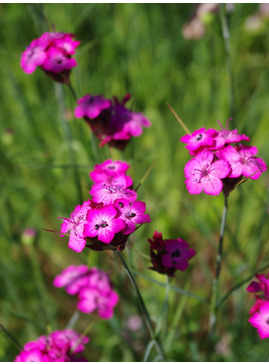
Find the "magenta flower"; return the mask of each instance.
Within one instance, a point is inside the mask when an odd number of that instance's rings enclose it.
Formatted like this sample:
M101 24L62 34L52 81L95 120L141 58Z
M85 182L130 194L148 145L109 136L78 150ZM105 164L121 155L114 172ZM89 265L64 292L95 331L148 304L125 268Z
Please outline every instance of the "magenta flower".
M102 110L106 109L110 107L112 103L110 99L104 99L102 95L92 96L88 94L83 97L77 101L78 106L75 109L74 113L76 118L88 117L93 119L99 116L102 111Z
M38 44L38 42L35 38L22 54L21 58L20 65L25 73L30 74L34 72L38 66L41 66L47 57L45 49L46 49L46 44Z
M67 293L72 294L77 294L78 299L77 308L84 313L90 313L97 310L99 316L104 319L108 319L112 317L114 308L118 302L119 298L117 294L113 289L113 286L107 273L94 267L90 269L88 267L81 265L83 266L71 266L62 271L62 273L55 278L54 283L57 287L61 287L65 286Z
M117 199L127 199L131 202L135 201L137 197L137 196L136 192L130 189L126 188L125 189L122 185L114 184L97 183L92 186L92 187L89 193L93 196L92 200L97 203L101 203L101 202L105 205L113 204Z
M198 152L207 147L211 147L215 144L215 139L214 139L218 132L214 129L210 129L206 130L204 127L195 131L191 134L190 135L188 134L179 139L182 143L187 143L186 147L191 153L193 155L197 154Z
M100 164L96 164L94 168L94 171L90 173L91 176L93 173L94 172L102 172L107 174L111 176L117 176L117 175L126 173L130 166L127 162L119 161L113 161L110 159L107 160Z
M79 361L76 359L85 359L83 358L76 358L74 355L84 350L84 345L90 341L86 336L82 337L77 333L73 330L69 329L65 329L65 330L53 332L47 336L41 336L35 341L30 342L25 344L22 351L20 353L14 360L16 362L62 362Z
M188 262L196 253L194 249L189 248L189 244L181 238L175 239L163 239L162 234L155 231L152 239L148 239L150 246L150 253L152 265L151 269L163 274L173 277L177 269L182 271L186 270L189 264Z
M87 224L86 217L87 213L90 208L90 201L85 201L82 206L77 205L75 209L71 214L70 218L59 217L63 220L61 228L62 237L70 231L68 247L72 249L77 252L81 252L84 248L86 244L86 240L84 234L84 226L86 222Z
M228 162L231 168L231 172L227 177L234 178L238 177L242 175L251 179L255 180L259 178L262 172L266 171L267 167L264 161L260 158L254 157L258 152L257 148L253 146L245 146L241 145L237 147L234 147L229 145L220 150L218 155L224 160Z
M258 329L257 330L257 331L261 339L269 338L269 302L267 301L262 301L264 302L259 302L259 309L250 317L248 321L252 324L251 325Z
M250 283L246 290L249 292L256 293L261 291L263 292L263 296L255 296L257 297L264 298L268 300L269 300L269 274L268 277L267 277L261 274L256 274L256 278L257 278L259 282L254 281Z
M119 209L120 213L120 219L122 219L126 225L126 227L122 230L123 234L127 235L132 233L134 232L136 228L136 224L141 224L146 223L151 221L150 217L148 214L144 214L146 209L146 204L143 202L139 201L135 201L131 203L126 199L120 199L115 202L114 205L115 206Z
M65 287L66 292L71 295L74 295L78 293L81 287L87 286L89 269L86 265L74 266L73 264L65 269L57 276L55 278L53 282L54 286L59 288L60 287Z
M72 39L75 35L66 33L52 33L46 32L37 39L33 40L28 48L22 54L20 64L23 70L28 74L34 72L39 65L50 77L59 82L68 83L71 70L77 64L75 59L71 57L75 52L75 48L81 43L79 41L75 41Z
M113 206L109 205L102 208L94 210L89 210L87 217L87 223L84 229L84 233L86 237L94 237L98 236L98 240L104 243L109 244L113 239L116 233L117 233L125 228L125 225L121 219L117 218L116 219L117 211Z
M196 251L194 249L190 248L188 243L179 237L178 239L174 240L168 240L170 239L165 240L165 245L164 249L165 249L167 253L163 254L161 258L161 259L163 266L170 268L170 267L174 267L182 271L186 270L189 264L188 261L190 259L195 255L196 255Z
M184 170L185 175L186 179L185 183L189 193L194 194L198 194L203 191L207 194L214 195L218 195L222 190L223 184L221 180L229 175L230 171L229 163L223 160L218 160L214 162L214 155L211 151L203 150L195 157L186 163Z
M221 125L221 130L220 130L215 138L215 144L212 149L216 149L216 150L221 148L226 144L233 143L237 143L244 140L244 141L248 141L251 139L250 138L243 134L243 135L238 134L238 132L236 129L232 130L228 130L228 126L229 122L233 118L229 118L227 121L226 127L225 129L219 121L217 122Z

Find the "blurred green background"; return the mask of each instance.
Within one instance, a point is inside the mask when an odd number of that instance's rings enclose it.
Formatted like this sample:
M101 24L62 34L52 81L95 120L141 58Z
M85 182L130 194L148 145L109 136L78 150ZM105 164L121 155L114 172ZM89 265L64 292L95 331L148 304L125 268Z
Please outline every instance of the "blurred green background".
M230 57L226 57L219 10L201 15L195 4L0 4L0 66L1 91L0 106L1 210L0 229L0 322L22 345L49 331L64 328L75 310L76 300L52 285L53 278L69 265L86 263L108 271L121 298L112 320L96 322L88 334L91 339L86 351L89 361L142 361L149 338L144 326L134 331L128 328L128 319L139 313L134 292L117 257L109 252L84 251L79 254L67 248L68 240L42 229L60 230L59 216L69 217L76 205L87 199L91 181L88 175L95 165L111 157L107 147L101 149L84 122L73 117L75 102L67 87L55 83L38 69L31 75L25 74L20 67L20 57L26 46L45 31L52 30L74 33L81 42L75 55L78 65L72 72L71 81L79 98L88 93L120 98L131 92L132 98L128 105L138 112L143 112L152 123L139 138L134 138L123 153L113 149L113 157L131 163L129 174L137 185L154 162L153 168L138 193L139 199L146 202L152 222L145 225L132 236L132 246L148 255L148 240L156 229L166 238L184 237L197 252L186 271L177 273L172 285L205 299L210 299L223 202L223 196L189 195L184 184L183 167L190 157L179 138L185 134L168 107L169 103L191 131L202 127L218 129L218 119L224 126L229 117L233 117L230 127L248 135L259 150L259 156L268 163L269 147L268 99L269 95L269 31L266 11L257 4L235 4L227 10L226 18L230 36ZM221 295L262 267L269 263L268 174L264 173L257 181L249 181L235 190L230 196L221 280ZM209 306L195 298L170 290L168 319L162 326L161 339L169 361L204 361ZM219 340L211 359L217 361L268 361L268 340L260 340L256 330L247 321L254 298L246 293L247 282L233 293L221 307L217 334ZM165 287L151 281L153 279L165 284L166 278L147 269L151 263L130 249L126 249L124 255L136 276L142 294L154 322L158 322L164 308ZM0 361L13 361L18 351L10 339L1 332L0 339ZM89 324L95 315L81 315L74 328L81 333ZM37 230L34 244L24 244L23 231L30 227ZM231 74L227 68L227 63L231 65Z

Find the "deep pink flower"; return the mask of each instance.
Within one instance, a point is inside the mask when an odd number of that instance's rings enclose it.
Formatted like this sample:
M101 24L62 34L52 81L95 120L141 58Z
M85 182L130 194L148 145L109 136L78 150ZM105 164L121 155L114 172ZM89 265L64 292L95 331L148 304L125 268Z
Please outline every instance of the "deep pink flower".
M207 194L214 195L218 195L222 190L223 184L221 179L227 177L230 172L230 168L228 162L222 160L218 160L214 162L214 155L211 151L203 150L195 157L186 163L184 170L185 175L186 179L185 183L189 193L194 194L198 194L203 191Z
M94 210L89 210L87 217L87 223L84 229L84 233L86 237L94 237L98 236L98 240L104 243L109 244L113 239L116 233L117 233L125 228L125 225L121 219L115 218L117 214L117 210L113 206L109 205L102 208Z
M53 332L47 336L41 336L35 341L30 342L24 345L23 349L17 357L15 358L14 362L64 362L77 361L75 354L84 351L84 344L88 343L89 339L85 336L81 338L81 336L73 330L69 329L65 329L65 330Z
M71 213L70 218L59 217L63 220L62 224L61 229L62 236L70 231L69 242L68 247L72 249L77 252L81 252L84 248L86 244L84 233L84 226L86 222L86 217L87 213L90 208L90 200L84 202L82 206L78 205L76 206L75 210Z
M248 321L252 324L251 325L258 329L257 330L257 331L261 339L269 338L269 302L267 301L262 302L259 302L259 309L250 317Z
M45 71L47 71L55 73L59 73L65 70L68 70L76 66L77 64L76 60L73 58L71 58L63 52L60 48L55 47L51 47L47 50L46 55L47 57L45 61L43 62L42 67Z
M114 206L116 206L120 212L120 219L122 219L126 225L126 227L122 230L123 234L127 234L126 235L130 234L134 232L136 228L136 224L141 224L146 223L151 221L150 217L148 214L144 214L146 209L146 204L143 202L139 201L135 201L131 203L126 199L115 200Z
M260 297L269 300L269 273L267 277L261 274L256 274L255 276L258 280L259 282L254 281L250 283L246 290L249 292L256 293L261 291L263 292L263 296L258 296Z
M106 109L110 107L112 103L110 99L104 99L102 95L92 96L88 94L78 100L77 102L78 106L75 109L74 113L76 118L81 118L85 116L93 119L99 116L102 111L102 110Z
M210 129L206 130L203 126L203 128L197 130L192 133L193 134L188 134L179 139L182 143L187 143L186 147L191 153L193 155L197 154L200 151L206 147L212 147L215 143L214 139L218 132L214 129Z
M150 253L152 265L150 268L162 274L165 274L171 277L173 277L177 269L182 271L186 270L189 264L188 262L196 253L194 249L190 248L188 243L181 238L175 239L163 239L162 234L155 231L152 239L148 239L150 246Z
M180 238L179 238L175 240L168 240L170 239L165 240L165 244L164 249L165 249L167 253L163 254L161 260L162 258L162 264L166 267L171 268L169 267L174 267L182 271L186 270L189 264L187 260L191 259L196 253L195 249L189 248L189 244L187 242Z
M25 73L30 74L34 72L37 67L38 66L42 65L46 58L46 50L45 52L46 45L44 44L38 44L38 42L35 38L22 54L21 58L20 65Z
M110 159L109 159L99 164L95 164L94 171L90 173L90 175L94 172L102 172L107 174L111 176L115 176L121 174L126 173L130 166L127 162L119 161L118 160L114 161Z
M55 278L53 282L54 286L59 288L60 287L65 287L66 292L71 295L77 294L79 292L80 288L88 284L88 277L89 269L86 265L82 265L78 266L71 265L65 269L57 276Z
M89 193L93 196L92 200L97 203L101 203L101 202L105 205L113 204L116 199L127 199L131 202L135 201L137 197L137 195L135 191L127 188L124 188L124 186L116 184L97 183L92 186L92 187Z
M248 141L251 139L250 138L243 134L243 135L238 134L238 132L236 129L232 130L228 130L228 126L229 122L233 118L229 118L227 121L226 127L225 129L219 121L217 122L221 125L221 130L220 130L215 138L215 143L212 149L218 149L222 148L225 144L233 143L237 143L244 140L244 141Z
M233 178L238 177L242 175L249 178L254 180L258 179L262 172L266 171L267 167L264 161L260 158L254 157L258 152L257 148L254 146L245 146L241 145L237 147L229 146L225 147L219 151L218 156L227 161L231 168L231 173L227 176Z

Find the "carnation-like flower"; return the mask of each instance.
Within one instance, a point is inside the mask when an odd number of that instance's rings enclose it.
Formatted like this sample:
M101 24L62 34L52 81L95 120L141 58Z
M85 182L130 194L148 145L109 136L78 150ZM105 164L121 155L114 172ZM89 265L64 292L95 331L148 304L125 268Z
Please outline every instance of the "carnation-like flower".
M248 321L252 324L251 325L258 329L257 330L257 331L261 339L269 338L269 301L263 301L262 303L260 299L259 305L259 309L250 317Z
M96 310L99 316L104 319L108 319L112 317L114 308L118 302L119 298L117 293L113 289L112 283L107 273L94 267L90 269L84 265L78 266L70 266L63 270L54 280L54 285L57 287L65 287L66 292L70 294L76 294L78 299L77 308L84 313L90 313Z
M264 161L260 158L254 157L258 152L258 149L254 146L245 146L241 145L234 147L229 145L220 150L219 154L223 160L226 160L229 164L231 168L231 172L227 177L234 178L238 177L242 175L251 179L255 180L259 178L262 172L266 171L267 167Z
M53 332L47 336L43 336L39 337L36 341L29 342L24 345L23 349L18 356L13 360L16 362L65 362L87 360L84 358L77 358L75 354L82 352L84 349L84 344L88 344L89 340L86 336L81 337L78 333L71 329L66 329L64 330L58 330Z
M247 291L252 293L256 293L262 291L262 295L255 297L264 298L268 300L269 300L269 273L267 277L262 274L256 274L255 276L258 280L259 282L254 281L250 283L248 287L247 286Z
M77 101L78 106L75 109L74 113L76 118L88 117L93 119L99 116L102 111L102 110L106 109L110 107L112 103L110 99L104 99L102 95L92 96L88 94L83 97Z
M122 230L123 234L130 234L135 231L136 227L135 223L136 224L141 224L146 223L151 221L149 214L145 214L146 206L147 205L143 202L139 201L135 201L131 203L126 199L115 200L117 201L113 205L116 206L120 212L120 214L119 218L123 220L126 225L126 227Z
M214 129L210 129L206 130L205 128L202 128L195 131L190 135L188 134L179 139L182 143L187 143L186 147L192 154L193 155L200 151L206 147L211 147L214 145L215 141L214 137L217 135L217 131Z
M117 199L127 199L131 202L135 201L137 197L137 195L135 191L127 188L125 188L121 185L117 184L96 183L92 187L89 193L93 196L92 200L97 203L101 203L101 202L105 205L113 204Z
M87 222L84 229L84 235L87 237L94 237L98 236L98 240L104 243L109 244L113 239L116 233L117 233L125 228L124 222L121 219L117 218L116 219L117 211L113 206L109 205L102 208L95 210L89 210L86 218Z
M196 254L195 250L189 247L189 244L184 240L180 238L176 239L163 239L162 234L155 231L152 239L148 239L150 246L150 253L152 265L151 269L163 274L173 277L177 269L182 271L186 270L189 265L188 261Z
M20 64L25 73L31 74L38 66L46 72L46 74L58 82L65 83L69 83L69 76L72 68L76 66L77 64L76 60L71 56L75 53L75 49L81 42L73 40L74 35L70 33L56 32L48 32L41 35L38 39L34 39L22 54Z
M222 190L223 184L221 180L229 175L230 171L230 167L227 161L222 160L218 160L214 162L214 155L211 151L203 150L195 157L186 163L184 170L185 175L186 179L185 183L188 190L191 194L198 194L203 191L207 194L214 195L218 195Z

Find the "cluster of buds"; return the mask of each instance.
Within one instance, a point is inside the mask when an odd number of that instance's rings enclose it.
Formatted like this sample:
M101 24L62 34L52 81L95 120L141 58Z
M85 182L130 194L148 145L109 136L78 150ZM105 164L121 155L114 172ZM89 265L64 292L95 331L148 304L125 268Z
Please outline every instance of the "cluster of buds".
M33 73L38 66L49 76L55 81L63 83L69 83L69 78L72 68L78 64L72 56L75 52L76 47L80 44L80 41L73 40L74 35L70 33L56 32L46 32L36 39L34 39L22 54L20 64L24 72L28 74Z
M81 205L77 205L75 209L71 214L70 218L64 218L61 227L61 237L69 233L69 247L77 252L81 252L89 241L88 247L93 250L117 249L121 251L125 248L125 244L130 234L136 230L136 224L141 224L150 222L149 214L145 214L146 207L145 203L137 200L137 192L130 188L133 183L131 177L127 176L126 172L130 165L125 162L108 160L104 162L96 165L90 176L95 182L89 192L93 197L85 202Z
M136 137L142 134L143 128L151 126L150 121L146 119L143 114L130 111L125 107L125 103L131 98L130 94L127 94L121 103L115 96L113 99L106 99L101 95L93 96L88 94L77 101L77 106L75 109L75 118L84 118L84 119L90 127L92 131L100 141L100 146L107 144L122 150L124 149L131 138Z
M14 362L67 362L88 361L83 357L77 357L76 354L80 353L85 349L83 344L87 344L90 340L85 336L80 336L78 333L71 329L66 329L61 331L55 331L51 333L47 336L40 336L37 340L26 343L23 348L19 355L15 358Z
M113 285L107 273L94 267L90 269L85 265L76 266L72 265L65 269L57 276L55 278L53 283L55 287L65 287L66 292L71 295L77 295L78 298L77 309L84 313L88 314L96 310L100 318L105 319L110 319L113 315L113 310L119 299L118 294L113 289Z
M217 195L222 191L227 196L240 183L247 179L258 179L262 172L267 170L266 163L260 158L255 157L259 150L254 146L249 146L238 144L242 141L250 141L249 137L238 134L237 130L228 130L228 124L230 119L228 119L226 129L221 126L221 130L209 129L202 128L182 137L180 141L187 144L186 147L194 158L187 162L184 169L187 190L192 194L200 194L203 190L206 194Z
M178 270L185 271L189 264L188 262L196 253L195 249L189 248L189 244L184 240L180 238L176 239L163 239L162 234L155 231L152 239L148 239L150 246L150 251L151 261L153 266L149 268L162 274L166 274L168 276L173 277L177 269Z
M262 295L255 295L255 303L250 310L249 314L252 315L248 320L253 327L257 328L257 331L261 339L269 338L269 274L267 277L261 274L256 274L256 278L257 278L259 282L254 281L247 287L247 291L253 293L262 292Z

